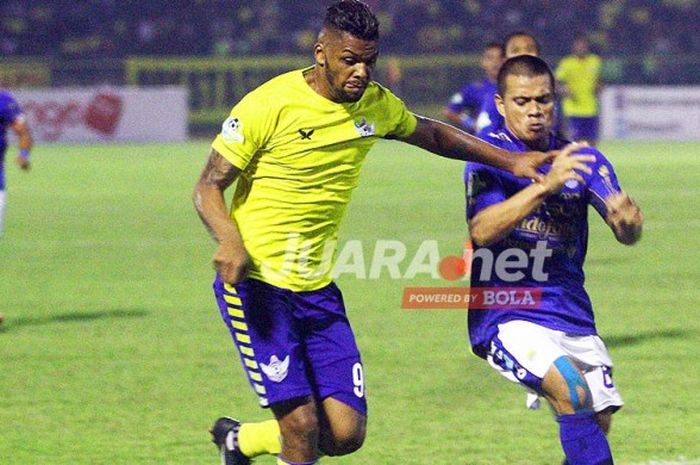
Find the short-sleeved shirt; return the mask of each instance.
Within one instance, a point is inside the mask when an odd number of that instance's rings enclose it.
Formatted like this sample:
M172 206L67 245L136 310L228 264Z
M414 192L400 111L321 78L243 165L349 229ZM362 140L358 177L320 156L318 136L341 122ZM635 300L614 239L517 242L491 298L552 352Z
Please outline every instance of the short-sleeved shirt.
M497 92L497 84L487 79L482 80L482 81L468 84L464 86L456 93L451 98L447 106L451 110L457 113L467 113L477 116L470 122L471 126L465 124L465 129L478 133L485 128L496 124L500 126L503 118L497 111L494 99Z
M0 89L0 191L5 190L4 158L7 145L7 128L13 124L18 118L22 117L22 111L19 105L10 93L7 91Z
M22 114L22 111L19 105L10 93L4 90L0 90L0 156L4 154L7 144L7 128L13 124Z
M316 290L331 282L332 267L335 261L338 228L353 190L357 185L361 166L369 150L380 137L408 137L415 130L417 120L400 99L376 82L371 81L358 103L336 103L321 96L308 85L304 76L309 68L283 74L265 83L245 96L231 111L212 147L242 172L237 183L232 203L231 216L237 224L252 262L250 276L278 287L299 291Z
M605 198L621 191L612 165L597 149L587 148L580 151L595 155L596 160L592 165L593 175L583 174L584 184L571 180L567 182L560 191L550 196L536 209L525 217L504 239L487 246L495 260L502 254L512 253L508 249L523 249L530 258L542 240L552 253L551 257L545 257L540 265L529 259L526 269L518 269L523 273L522 278L514 281L488 269L482 276L482 269L486 266L481 259L474 259L471 268L471 286L486 288L533 288L542 290L541 300L536 308L507 308L496 310L484 310L474 309L469 311L469 331L472 348L477 355L484 357L491 341L497 332L497 325L511 320L523 320L568 333L582 335L597 334L590 300L584 288L584 275L583 266L587 249L588 226L587 222L588 204L592 205L603 218L607 217ZM469 163L466 174L467 190L467 217L469 222L480 212L513 196L530 184L531 180L515 177L506 171L476 163ZM522 152L530 150L505 129L486 138L488 142L508 150ZM549 150L562 148L567 142L551 135ZM539 171L546 174L552 165L547 163ZM548 276L542 280L542 273Z
M594 54L590 54L583 58L572 55L564 57L559 64L555 73L556 79L566 84L570 94L563 98L562 107L564 116L581 117L593 117L598 115L597 85L598 85L601 67L601 60L599 56Z

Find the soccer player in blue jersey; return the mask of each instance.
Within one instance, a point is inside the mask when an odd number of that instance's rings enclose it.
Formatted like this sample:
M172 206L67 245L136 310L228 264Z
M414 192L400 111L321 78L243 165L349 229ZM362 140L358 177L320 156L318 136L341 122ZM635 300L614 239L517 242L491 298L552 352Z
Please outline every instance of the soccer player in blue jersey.
M526 55L539 56L540 52L540 45L536 38L532 35L523 31L517 31L506 36L503 46L502 54L505 60L509 59L515 56ZM493 91L482 104L482 111L489 115L489 124L478 131L477 135L482 138L488 135L490 132L500 130L504 125L504 118L498 111L495 98L497 93L497 89L495 85ZM496 81L498 70L496 70L496 77L494 77L494 84Z
M7 129L10 128L16 133L18 140L19 153L16 162L21 169L25 171L29 170L31 165L29 157L33 142L26 119L19 105L9 91L0 89L0 236L3 232L4 214L6 201L5 186L5 181L4 160L7 147Z
M494 118L500 118L495 106L491 104L496 93L496 77L503 60L503 45L496 42L490 42L483 50L480 62L480 66L484 72L484 76L482 80L464 85L459 91L452 96L448 104L443 111L443 115L450 123L471 133L475 134L494 123Z
M18 165L22 170L27 171L31 168L29 157L33 142L26 119L22 112L20 107L9 91L0 89L0 236L2 236L4 229L4 215L6 202L5 183L5 165L4 160L7 147L7 129L10 128L15 132L18 138L19 153L16 161ZM4 320L4 315L0 313L0 325Z
M241 362L261 405L271 409L275 420L245 424L228 417L217 419L211 432L226 465L248 464L253 456L275 454L279 464L316 464L321 455L343 455L357 450L365 439L366 407L362 361L346 314L341 293L331 279L338 229L365 157L378 138L397 139L449 158L477 160L524 177L540 178L537 168L549 155L539 152L515 156L449 125L410 113L402 101L371 79L378 54L378 21L368 7L358 0L341 0L329 6L314 51L314 66L285 73L259 86L236 104L213 143L207 163L192 195L199 216L218 244L213 260L217 273L214 289L221 315L240 354ZM231 209L227 208L223 192L236 182Z
M540 168L544 180L538 183L516 178L504 171L476 163L468 163L467 214L471 239L476 247L485 248L489 257L510 257L506 269L492 269L488 260L474 259L471 270L471 286L491 289L518 288L522 291L541 291L541 300L531 299L529 308L520 308L520 302L504 300L498 310L470 310L468 318L470 340L473 351L509 380L519 383L528 391L528 406L538 405L539 396L546 397L556 414L561 442L568 465L602 465L614 463L605 433L610 426L611 415L624 404L612 380L612 362L603 342L598 336L590 300L584 288L583 266L587 245L587 206L592 205L610 227L619 243L631 245L641 238L643 216L637 205L620 187L612 165L597 149L583 148L577 154L560 156ZM505 62L499 73L497 105L505 120L505 128L488 136L487 141L510 151L551 150L566 144L551 133L555 93L555 80L549 67L540 58L519 55Z

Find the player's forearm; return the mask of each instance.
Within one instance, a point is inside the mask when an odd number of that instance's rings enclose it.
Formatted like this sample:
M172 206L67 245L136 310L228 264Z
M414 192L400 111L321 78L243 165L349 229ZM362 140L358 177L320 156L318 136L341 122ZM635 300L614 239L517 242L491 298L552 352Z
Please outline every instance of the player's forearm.
M227 241L231 241L242 244L241 236L237 226L228 214L222 191L216 186L209 185L200 181L196 187L193 196L193 202L196 210L201 220L214 240L220 244Z
M22 119L17 121L11 126L18 138L18 148L22 151L28 151L32 149L33 145L33 139L27 123Z
M419 118L419 125L416 131L421 131L412 142L429 151L447 158L469 161L473 161L492 166L512 172L514 164L514 159L508 151L501 149L463 131L457 129L444 123L426 118Z
M470 238L476 246L487 246L504 238L528 215L541 205L544 200L548 197L549 193L541 183L534 183L502 202L491 206L478 213L470 222Z

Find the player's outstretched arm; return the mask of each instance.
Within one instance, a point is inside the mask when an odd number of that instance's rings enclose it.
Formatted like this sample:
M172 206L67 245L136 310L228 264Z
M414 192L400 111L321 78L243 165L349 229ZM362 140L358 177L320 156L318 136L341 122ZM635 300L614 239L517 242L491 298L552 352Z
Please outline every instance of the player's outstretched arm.
M627 245L633 245L641 239L644 218L641 210L631 197L624 192L620 192L609 197L605 200L607 211L606 221L612 230L617 240L621 243Z
M245 278L250 262L249 257L245 249L241 235L236 224L229 216L223 193L238 177L241 172L215 150L211 149L208 161L195 187L193 195L193 201L198 214L213 238L218 242L219 246L213 257L214 268L221 274L223 281L234 285Z
M559 191L568 180L573 179L583 183L583 179L579 172L591 174L592 170L588 163L596 160L594 155L578 155L573 153L578 147L572 144L561 151L554 160L551 168L541 183L534 183L502 202L493 205L481 211L470 220L469 224L470 236L474 244L478 246L487 246L504 238L528 215L541 205L544 200L555 192Z
M516 156L512 153L485 142L461 130L439 121L417 115L418 122L415 131L409 136L400 140L419 147L431 152L448 158L469 161L473 161L503 169L510 172L519 177L526 177L538 180L543 179L542 175L537 172L536 168L553 156L540 152L532 152L520 153Z
M33 141L29 127L23 115L22 117L16 119L10 127L11 127L18 137L19 154L16 160L17 165L23 170L28 171L31 167L31 163L29 158L29 154L33 146Z

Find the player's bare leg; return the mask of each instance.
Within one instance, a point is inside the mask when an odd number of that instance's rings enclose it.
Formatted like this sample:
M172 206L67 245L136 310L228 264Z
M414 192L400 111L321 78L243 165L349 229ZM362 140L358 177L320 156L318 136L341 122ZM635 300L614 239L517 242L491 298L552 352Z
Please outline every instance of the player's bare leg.
M323 412L321 416L321 426L319 442L319 449L323 454L331 456L336 456L349 454L359 449L362 445L364 441L366 433L366 417L353 408L342 402L330 397L323 400L322 404Z
M592 398L590 390L581 371L569 357L560 357L550 368L543 379L542 388L547 399L557 414L557 420L560 426L560 440L566 456L566 464L571 465L611 465L613 461L609 446L603 430L599 424L599 419L592 410Z
M274 405L271 407L279 424L281 439L281 452L279 458L288 463L312 463L319 459L319 428L320 428L316 404L312 397L308 397Z

